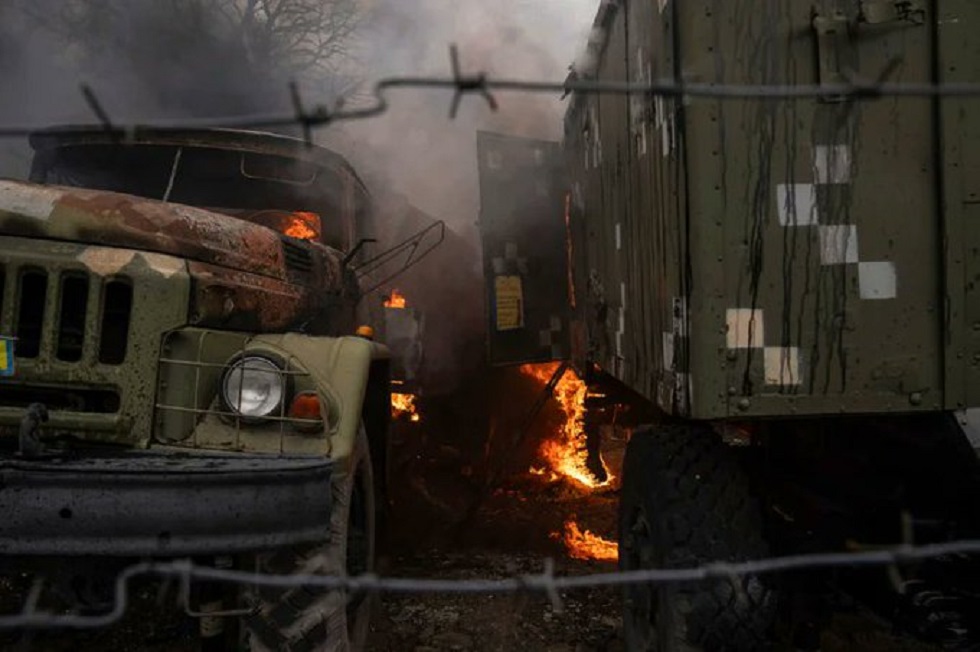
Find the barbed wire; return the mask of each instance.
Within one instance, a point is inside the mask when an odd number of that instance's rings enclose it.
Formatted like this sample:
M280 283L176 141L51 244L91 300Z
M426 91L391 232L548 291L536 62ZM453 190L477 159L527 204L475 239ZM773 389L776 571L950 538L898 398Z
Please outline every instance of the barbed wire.
M88 629L112 626L123 618L130 605L131 583L142 576L181 581L185 611L190 611L188 587L192 581L211 582L282 589L301 588L341 589L357 593L462 594L541 593L560 611L562 591L644 584L675 584L829 568L882 567L893 569L904 564L949 556L980 554L980 539L919 546L901 545L893 548L852 552L807 554L737 562L714 562L691 568L634 570L571 576L555 576L553 560L545 559L542 573L497 579L448 579L381 577L373 574L352 577L300 574L276 575L201 566L186 560L137 563L124 568L115 578L112 605L108 611L93 615L48 613L39 608L43 584L33 583L19 613L0 616L0 629ZM306 105L295 81L288 86L293 112L200 118L178 118L129 123L115 121L94 90L86 84L81 87L82 96L97 122L77 125L126 135L142 129L206 128L266 129L298 125L309 144L314 130L344 121L364 120L380 116L390 109L388 93L395 90L444 90L453 91L448 117L454 120L465 96L478 96L495 112L500 105L495 93L509 92L611 95L763 101L816 99L830 96L845 100L874 100L886 97L943 97L980 98L980 83L891 83L880 79L870 82L855 81L839 84L799 85L746 85L683 81L668 79L647 83L571 79L559 82L491 78L484 73L465 74L460 67L458 48L450 46L451 77L396 76L383 79L373 85L373 103L366 107L347 109ZM51 125L0 125L0 137L23 137Z
M254 130L299 126L307 143L311 142L312 130L340 122L364 120L381 116L390 109L388 90L453 90L449 114L449 120L455 119L464 96L479 95L494 112L500 107L494 92L546 93L667 97L684 100L696 98L726 100L800 100L832 97L836 100L875 100L887 97L923 98L954 97L965 99L980 99L980 83L898 83L886 81L899 60L892 60L877 81L850 80L842 83L789 85L735 84L664 79L647 83L591 80L578 78L561 81L522 80L490 77L485 73L466 74L461 69L457 45L450 45L450 62L452 75L448 77L398 76L386 77L376 82L372 89L373 102L368 106L350 109L332 108L319 104L307 110L296 82L289 82L288 90L293 112L246 115L160 119L124 123L114 121L90 85L84 84L80 87L85 102L98 122L76 124L81 128L100 128L125 135L143 129L194 129L221 128ZM31 125L0 125L0 138L22 137L49 127L50 123Z
M41 591L39 582L34 583L20 613L0 616L0 629L90 629L110 626L121 620L129 607L130 582L140 576L180 580L185 588L181 593L187 602L190 591L186 589L193 580L258 587L285 589L306 587L362 593L459 594L468 595L515 593L541 593L549 599L556 611L561 611L561 591L618 587L643 584L678 584L720 579L730 580L749 575L755 576L794 571L833 568L897 567L906 564L944 557L980 555L980 540L963 540L921 546L905 545L884 549L850 552L806 554L762 559L733 563L715 562L692 568L634 570L570 576L555 576L553 559L545 559L543 573L498 579L443 579L382 577L372 574L351 577L307 574L276 575L224 569L198 565L188 560L137 563L125 568L116 577L112 608L103 614L89 615L48 613L37 609ZM190 604L184 604L184 609L190 613Z

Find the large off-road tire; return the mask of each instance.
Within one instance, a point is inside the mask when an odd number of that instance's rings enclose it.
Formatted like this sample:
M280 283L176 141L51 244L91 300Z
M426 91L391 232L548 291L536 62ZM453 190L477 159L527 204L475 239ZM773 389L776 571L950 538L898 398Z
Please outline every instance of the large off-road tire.
M766 557L768 549L761 534L761 516L734 453L713 432L695 425L671 425L637 430L631 438L625 455L619 521L620 568L624 570L693 567L716 561L733 562ZM757 650L766 649L775 608L775 593L757 577L750 577L673 585L642 585L625 587L624 628L629 651Z
M352 652L362 648L367 637L372 597L364 595L351 595L344 591L303 587L289 590L263 589L256 592L257 608L241 622L247 651L255 652L278 651L301 652ZM280 574L360 575L374 570L375 524L375 499L371 460L366 436L362 427L349 464L337 469L331 481L333 504L331 514L331 538L329 542L264 554L257 560L258 572Z

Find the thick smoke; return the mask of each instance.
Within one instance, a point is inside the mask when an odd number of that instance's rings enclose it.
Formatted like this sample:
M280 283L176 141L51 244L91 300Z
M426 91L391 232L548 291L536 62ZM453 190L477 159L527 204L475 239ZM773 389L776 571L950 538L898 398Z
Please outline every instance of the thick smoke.
M448 3L444 0L374 0L368 40L374 45L371 57L364 62L371 79L393 75L450 76L449 43L458 44L463 72L486 72L489 76L560 81L567 75L569 64L584 45L598 0L503 0ZM391 108L387 114L369 122L347 125L326 135L327 139L360 154L363 166L382 173L388 183L424 210L445 220L471 237L477 214L476 131L482 129L544 139L559 139L563 106L557 95L498 93L499 111L495 114L479 96L466 97L454 122L448 119L451 92L402 90L389 92Z
M448 44L458 44L464 69L497 76L560 80L585 40L597 0L510 0L451 2L444 0L291 0L299 6L337 6L342 12L358 11L357 31L346 37L340 51L328 51L326 64L312 73L289 55L229 8L246 4L238 0L186 0L174 3L154 0L3 0L0 11L0 122L38 125L95 120L78 89L83 82L92 86L111 117L118 122L197 116L219 116L290 110L287 81L298 77L309 103L334 100L351 85L347 75L361 79L365 90L378 78L394 75L449 75ZM500 112L494 115L480 98L467 97L455 121L448 121L449 92L407 90L392 92L390 113L363 123L339 124L319 134L324 141L335 144L422 209L463 228L475 222L475 130L488 129L544 138L558 138L562 105L554 95L499 94ZM19 151L23 161L23 142L2 140L0 150Z
M112 119L118 122L209 116L232 116L292 109L286 83L298 79L306 104L333 103L360 80L362 92L347 104L372 101L366 93L376 79L396 75L447 77L450 73L449 44L457 44L464 72L482 71L494 77L563 80L575 55L583 49L598 0L284 0L307 10L296 15L304 18L325 5L358 10L358 29L315 65L297 59L259 28L239 17L246 0L0 0L0 122L37 125L95 121L78 88L83 82L92 86ZM408 221L445 220L453 233L447 243L400 281L411 303L425 310L430 330L428 364L443 377L440 386L450 386L482 359L483 297L479 250L476 131L487 130L553 140L560 138L563 106L557 95L498 93L499 111L494 114L479 96L466 96L455 120L448 119L452 93L432 90L391 91L389 113L358 123L339 123L317 133L318 141L336 148L352 160L387 211L377 228L392 237L406 235ZM0 139L0 177L26 175L30 153L23 139Z
M2 0L0 10L0 122L37 125L94 120L78 89L83 82L92 86L112 118L119 122L194 116L225 116L290 109L287 80L298 78L308 102L333 102L359 78L367 89L373 79L390 75L445 75L449 72L448 46L451 41L460 45L464 68L509 77L561 79L574 54L582 48L598 0L463 0L276 0L270 4L294 6L304 18L317 11L357 15L355 21L338 25L328 20L304 20L343 34L341 42L325 49L318 66L290 54L286 46L293 34L271 36L241 13L246 0ZM349 143L352 153L368 149L389 164L376 166L425 210L469 223L467 201L460 192L451 193L455 200L419 199L419 183L404 174L404 163L411 162L416 174L465 165L459 145L472 143L475 128L491 128L555 138L561 109L555 97L501 95L501 114L492 117L486 107L470 97L454 124L447 121L449 95L430 91L394 92L390 115L362 124L331 128L324 136L328 141ZM3 139L0 152L23 143Z
M476 143L478 129L549 140L560 139L564 106L559 95L502 93L495 96L500 107L496 113L477 95L465 97L454 121L449 119L451 91L399 90L388 93L389 113L367 122L346 124L325 134L326 141L347 153L376 186L399 194L433 218L445 220L455 236L397 284L406 291L410 304L422 308L427 318L425 346L428 384L437 391L448 390L480 371L485 359L485 304L478 230L479 208ZM503 0L448 3L444 0L374 0L367 39L374 47L364 64L370 80L390 76L431 76L445 78L451 74L449 44L457 44L463 73L483 72L492 77L563 81L570 63L584 46L598 0ZM394 213L380 219L398 219Z
M288 82L294 79L311 92L311 100L331 102L350 87L362 9L358 0L276 0L268 5L281 10L273 21L261 12L266 3L229 0L1 0L0 13L0 123L35 126L96 121L96 117L82 97L81 84L91 86L110 119L117 123L166 121L191 117L226 117L292 111ZM0 140L0 175L23 174L24 140Z

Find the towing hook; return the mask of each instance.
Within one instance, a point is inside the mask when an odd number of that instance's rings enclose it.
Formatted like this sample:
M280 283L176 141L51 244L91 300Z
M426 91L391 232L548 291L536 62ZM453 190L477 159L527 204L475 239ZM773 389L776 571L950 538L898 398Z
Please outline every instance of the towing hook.
M39 432L41 424L49 421L49 415L46 406L40 403L32 403L28 407L20 423L19 436L19 450L21 455L25 457L37 457L43 454L43 445L41 441Z

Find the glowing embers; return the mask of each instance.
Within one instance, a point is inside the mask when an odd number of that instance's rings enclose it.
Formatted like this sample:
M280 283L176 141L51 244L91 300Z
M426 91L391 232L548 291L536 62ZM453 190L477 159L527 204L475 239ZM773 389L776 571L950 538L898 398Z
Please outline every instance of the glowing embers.
M285 218L282 231L287 236L304 240L319 240L321 231L321 224L319 215L311 212L298 211L290 214Z
M393 289L389 297L384 301L384 306L388 308L402 309L406 308L407 302L405 296L400 293L397 289Z
M421 418L416 405L416 396L408 393L399 393L393 392L391 396L392 410L392 419L404 418L411 422L419 422ZM400 293L397 289L392 289L389 296L384 300L384 307L395 309L405 309L407 306L407 301L404 295ZM401 383L393 381L393 385L400 385Z
M391 393L392 419L405 418L412 422L419 422L421 418L415 403L416 397L410 394Z
M552 538L560 538L567 550L570 557L581 560L618 561L618 548L617 543L599 536L588 530L582 530L573 517L565 522L563 533L553 533Z
M286 236L297 239L311 241L316 241L320 239L322 231L321 217L317 213L306 211L290 211L275 209L268 209L251 212L247 212L244 216L248 220L274 230Z

